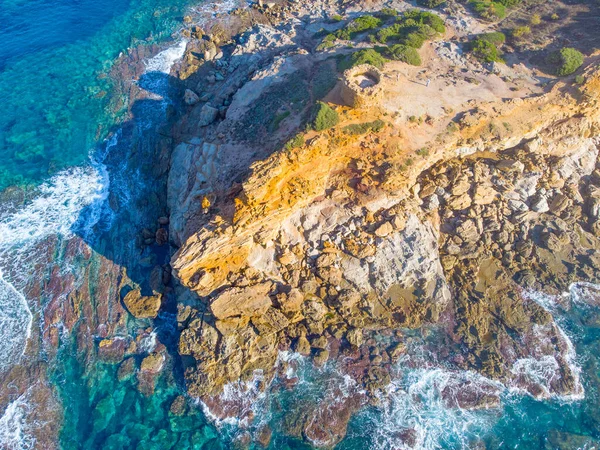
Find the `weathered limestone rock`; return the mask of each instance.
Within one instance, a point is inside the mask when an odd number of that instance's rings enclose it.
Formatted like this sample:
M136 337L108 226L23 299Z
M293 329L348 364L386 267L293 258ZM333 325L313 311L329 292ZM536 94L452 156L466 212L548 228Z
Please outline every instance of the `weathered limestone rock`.
M199 97L196 93L189 89L186 89L184 95L184 101L186 104L191 106L194 105L200 101Z
M128 292L123 299L123 302L128 311L135 317L139 319L144 319L148 318L153 319L157 316L161 306L162 299L161 295L143 296L138 288Z
M217 296L211 303L210 308L215 317L219 319L223 319L234 316L258 317L264 315L273 304L269 296L273 288L273 284L269 282L259 284L242 288L231 288L227 289Z
M201 127L205 127L213 123L218 118L219 110L215 108L208 104L205 104L202 108L199 116L198 125Z

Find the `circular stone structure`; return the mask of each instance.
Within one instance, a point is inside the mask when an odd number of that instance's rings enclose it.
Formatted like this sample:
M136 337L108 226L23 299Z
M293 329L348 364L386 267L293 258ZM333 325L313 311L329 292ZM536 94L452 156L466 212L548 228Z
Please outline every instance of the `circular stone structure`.
M345 71L343 75L342 83L341 96L345 103L356 108L368 106L378 103L381 100L383 92L381 82L383 75L381 71L372 65L365 64L354 67Z

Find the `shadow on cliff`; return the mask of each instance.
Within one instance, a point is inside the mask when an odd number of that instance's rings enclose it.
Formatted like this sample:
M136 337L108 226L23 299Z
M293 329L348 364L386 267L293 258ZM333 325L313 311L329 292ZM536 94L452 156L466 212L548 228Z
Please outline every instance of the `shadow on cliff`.
M180 80L162 72L150 72L141 76L133 90L134 101L130 108L130 119L111 130L108 139L98 145L92 158L93 164L103 180L104 196L83 209L72 231L77 235L96 253L121 268L130 281L120 280L124 285L116 295L121 303L125 294L133 289L139 289L144 297L159 292L163 293L161 312L152 324L160 342L166 346L174 361L176 379L182 380L181 365L177 350L179 335L176 322L177 304L173 290L169 263L173 251L168 243L168 224L158 219L168 216L166 206L166 189L173 139L170 135L171 126L181 108L179 103L184 89ZM147 320L136 320L130 315L127 322L137 327L149 326Z

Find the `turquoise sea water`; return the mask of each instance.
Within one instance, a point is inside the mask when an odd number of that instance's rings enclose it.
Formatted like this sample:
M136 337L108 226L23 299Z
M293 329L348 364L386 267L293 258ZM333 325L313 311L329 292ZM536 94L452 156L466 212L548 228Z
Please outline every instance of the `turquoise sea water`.
M90 151L104 135L121 111L109 108L111 81L107 74L117 56L128 48L144 43L160 42L169 36L180 23L187 0L83 0L79 1L57 0L0 0L0 102L2 109L0 116L0 190L13 184L37 184L62 169L87 162Z

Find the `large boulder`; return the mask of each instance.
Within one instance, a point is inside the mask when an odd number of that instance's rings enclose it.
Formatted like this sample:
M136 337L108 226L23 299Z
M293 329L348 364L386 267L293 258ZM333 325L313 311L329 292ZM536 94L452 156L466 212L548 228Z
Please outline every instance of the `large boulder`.
M200 111L200 115L198 125L202 127L208 126L214 122L217 118L219 113L218 109L213 107L208 104L205 104Z
M139 319L156 318L161 307L162 297L161 295L143 296L138 288L128 292L123 299L124 304L130 314Z

